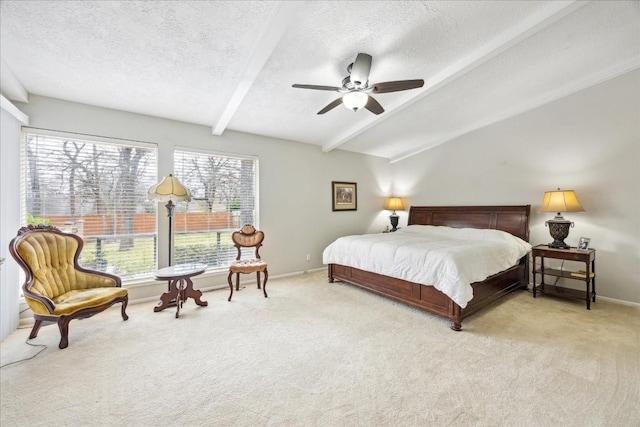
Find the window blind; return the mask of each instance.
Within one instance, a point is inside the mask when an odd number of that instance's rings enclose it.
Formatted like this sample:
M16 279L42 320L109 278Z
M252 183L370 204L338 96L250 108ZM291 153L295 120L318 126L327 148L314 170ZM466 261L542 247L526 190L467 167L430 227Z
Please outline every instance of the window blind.
M23 224L50 224L63 230L79 234L85 242L80 261L86 267L116 274L124 280L128 280L150 276L156 268L157 231L156 226L156 203L147 200L147 189L157 181L157 149L154 145L122 141L111 143L79 135L64 136L25 131L22 136L22 212Z
M231 240L231 232L239 230L243 224L252 224L258 229L258 162L256 158L178 149L174 153L174 174L192 192L192 201L187 203L178 203L174 216L175 232L174 257L175 263L201 262L207 264L209 269L226 269L230 260L235 258L237 252Z

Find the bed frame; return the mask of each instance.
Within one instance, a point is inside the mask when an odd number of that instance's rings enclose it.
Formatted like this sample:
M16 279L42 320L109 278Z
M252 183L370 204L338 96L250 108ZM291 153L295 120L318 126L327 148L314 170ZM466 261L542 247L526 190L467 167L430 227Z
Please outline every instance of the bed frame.
M518 264L500 273L489 277L483 281L472 283L474 297L463 309L446 295L433 287L410 282L338 264L328 264L328 278L330 283L339 280L352 284L378 294L450 319L450 328L456 331L460 331L463 319L517 289L527 289L529 275L528 255L519 260ZM528 242L529 238L529 227L530 205L521 206L470 206L434 207L412 206L409 212L408 224L447 226L462 228L496 229L508 232Z

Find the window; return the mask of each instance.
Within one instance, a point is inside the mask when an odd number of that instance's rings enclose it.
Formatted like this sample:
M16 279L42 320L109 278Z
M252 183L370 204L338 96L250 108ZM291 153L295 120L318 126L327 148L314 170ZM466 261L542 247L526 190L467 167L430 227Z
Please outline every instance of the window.
M127 141L112 141L97 137L63 134L24 128L22 146L22 216L24 224L51 224L63 230L75 232L83 237L85 245L81 253L81 263L86 267L117 274L124 280L128 280L150 276L156 268L156 203L147 200L147 189L157 181L157 151L154 145Z
M199 262L206 263L209 269L226 269L230 259L234 259L237 253L230 236L244 224L252 224L258 228L258 160L254 158L201 152L184 149L177 149L174 155L174 174L192 193L192 201L188 203L178 203L174 216L175 231L174 248L174 257L175 263Z

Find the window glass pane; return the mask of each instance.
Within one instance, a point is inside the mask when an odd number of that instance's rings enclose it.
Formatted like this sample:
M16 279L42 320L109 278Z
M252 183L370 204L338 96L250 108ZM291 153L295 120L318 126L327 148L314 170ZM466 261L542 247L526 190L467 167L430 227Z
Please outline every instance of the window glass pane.
M176 150L174 157L174 174L192 193L192 201L178 203L174 215L175 232L174 263L201 262L207 264L209 269L227 269L229 260L235 259L237 252L231 240L231 233L238 230L243 224L252 224L258 229L257 196L258 192L257 177L258 160L251 158L235 157L221 154L192 152L184 150Z
M147 189L157 181L157 149L149 145L143 146L131 143L109 143L79 136L67 137L25 132L23 136L23 166L22 185L24 196L23 223L35 224L42 223L53 225L63 230L79 234L85 242L80 261L86 267L116 274L125 280L151 276L156 267L156 203L147 200Z

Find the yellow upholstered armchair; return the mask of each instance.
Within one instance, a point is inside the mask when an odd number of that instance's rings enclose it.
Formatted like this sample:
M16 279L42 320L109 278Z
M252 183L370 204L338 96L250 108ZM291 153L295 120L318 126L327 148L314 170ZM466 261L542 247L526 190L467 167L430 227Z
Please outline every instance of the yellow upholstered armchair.
M62 232L55 227L39 225L31 225L21 228L10 244L10 253L25 272L26 278L23 288L24 297L34 315L35 323L28 339L35 339L43 322L57 322L62 337L58 347L62 349L68 347L68 326L70 321L77 318L86 318L102 311L117 303L122 303L121 313L124 320L129 319L125 311L128 303L128 290L121 287L121 279L115 275L83 268L77 262L84 243L79 236Z
M259 251L264 239L264 233L255 229L254 225L246 224L241 230L232 233L232 239L237 250L237 255L236 260L232 261L229 267L228 282L230 289L230 295L227 301L231 301L233 293L232 275L236 274L236 290L239 290L240 274L245 274L256 273L257 277L257 289L261 288L260 278L261 272L264 273L264 281L262 288L265 298L267 297L266 288L268 277L267 263L260 258ZM242 254L241 249L251 247L255 248L254 257L250 259L241 259Z

